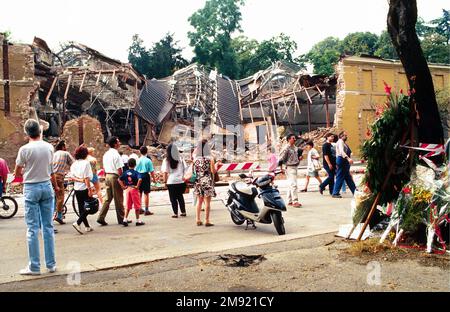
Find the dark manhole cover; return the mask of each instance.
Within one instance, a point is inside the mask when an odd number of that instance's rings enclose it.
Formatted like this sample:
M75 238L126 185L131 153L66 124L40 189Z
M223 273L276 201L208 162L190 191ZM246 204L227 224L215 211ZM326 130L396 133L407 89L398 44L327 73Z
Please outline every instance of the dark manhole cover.
M223 261L224 262L226 266L235 267L247 267L251 265L256 265L260 264L263 260L266 260L264 256L262 255L233 255L228 254L224 255L219 255L219 259Z

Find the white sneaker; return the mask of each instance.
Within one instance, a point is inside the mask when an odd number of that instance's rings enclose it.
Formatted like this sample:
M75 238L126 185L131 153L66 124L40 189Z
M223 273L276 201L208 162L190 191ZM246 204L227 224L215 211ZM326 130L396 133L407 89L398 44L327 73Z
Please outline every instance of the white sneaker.
M35 272L31 271L29 267L26 267L26 268L19 271L20 276L21 275L28 276L38 276L42 274L39 272Z
M84 230L88 233L88 232L92 232L95 230L93 228L89 227L88 227Z
M81 229L81 228L80 224L79 226L76 222L72 224L73 228L80 234L82 235L83 233Z
M48 273L55 273L57 271L57 267L55 266L51 268L49 268L47 269Z

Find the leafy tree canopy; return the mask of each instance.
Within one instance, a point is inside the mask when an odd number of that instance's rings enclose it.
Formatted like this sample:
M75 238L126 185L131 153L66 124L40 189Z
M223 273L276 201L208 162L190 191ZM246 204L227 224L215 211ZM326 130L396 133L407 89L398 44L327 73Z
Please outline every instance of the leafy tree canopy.
M204 7L193 14L189 19L190 24L195 30L187 33L190 40L190 45L194 47L195 56L194 61L198 62L201 64L216 68L222 73L234 79L239 71L236 56L236 52L232 47L232 39L231 37L233 33L242 31L241 26L242 15L240 11L241 6L245 4L245 0L207 0Z
M174 39L173 34L167 33L161 40L153 45L151 49L147 49L144 45L143 40L137 35L133 35L132 43L129 49L129 61L137 71L145 75L150 79L153 78L162 78L170 76L175 71L186 66L189 63L181 56L182 49L177 47L177 43Z

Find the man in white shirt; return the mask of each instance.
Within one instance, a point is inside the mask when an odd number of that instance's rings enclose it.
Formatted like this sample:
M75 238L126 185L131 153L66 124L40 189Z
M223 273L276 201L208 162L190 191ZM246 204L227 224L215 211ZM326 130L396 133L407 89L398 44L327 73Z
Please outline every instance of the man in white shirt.
M115 205L118 224L126 226L129 224L123 224L124 216L124 208L123 204L124 200L123 194L123 190L118 181L120 176L123 174L123 169L124 165L117 149L120 147L120 140L116 137L112 137L107 141L110 148L103 156L103 164L106 176L105 182L106 186L106 199L103 205L100 213L97 222L103 226L108 225L105 220L110 205L113 199Z
M348 137L347 133L344 131L339 134L339 140L336 146L336 163L337 167L336 180L333 193L333 198L342 198L340 191L342 188L343 182L347 184L353 194L355 193L356 187L352 177L350 174L350 166L355 162L350 158L351 154L351 150L346 143Z
M43 233L44 247L46 266L49 272L53 274L56 270L55 250L54 237L53 214L55 206L55 194L54 189L58 192L58 188L52 166L54 150L53 146L48 143L41 140L42 129L36 120L30 119L25 122L24 130L29 139L29 143L19 149L14 173L15 177L23 177L24 182L25 214L25 221L27 225L27 238L29 259L29 263L27 267L19 272L22 275L40 275L40 258L39 233L41 229Z

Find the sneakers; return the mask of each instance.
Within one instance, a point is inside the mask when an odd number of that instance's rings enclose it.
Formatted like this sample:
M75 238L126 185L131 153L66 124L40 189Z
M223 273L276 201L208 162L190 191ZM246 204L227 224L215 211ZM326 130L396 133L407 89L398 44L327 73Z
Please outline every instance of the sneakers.
M320 188L319 187L319 192L322 196L324 192L324 189Z
M42 274L40 272L36 272L30 271L32 270L28 267L26 267L26 268L19 271L20 276L21 275L28 276L38 276Z
M332 195L332 198L344 198L340 195Z
M63 220L57 217L56 218L55 216L54 221L60 224L61 225L67 224L63 221Z
M150 216L155 214L153 213L148 210L145 211L145 216Z
M95 231L94 230L94 229L90 227L86 227L88 228L85 228L85 230L87 233Z
M104 221L100 220L96 220L98 221L96 222L102 226L106 226L109 224L107 223L103 220Z
M120 224L123 225L124 227L128 227L128 222L126 221L124 221Z
M145 223L141 221L137 221L139 222L136 222L136 226L141 226L145 225Z
M72 224L73 228L80 234L82 235L84 234L81 229L81 228L80 224L79 226L76 222Z
M51 268L48 268L47 271L49 273L55 273L57 271L57 267L55 266Z

